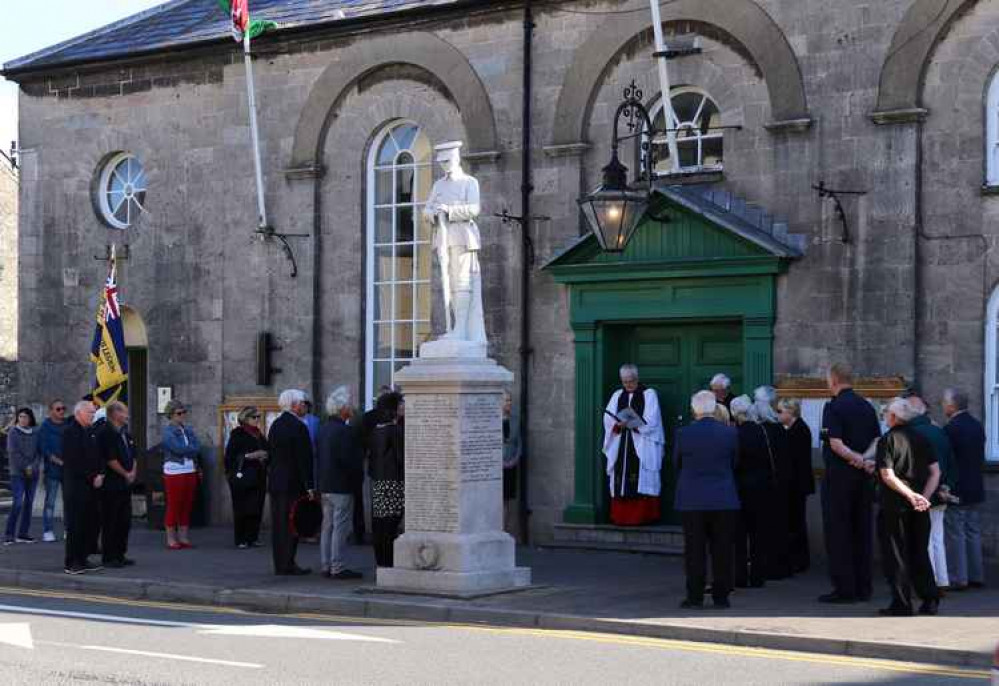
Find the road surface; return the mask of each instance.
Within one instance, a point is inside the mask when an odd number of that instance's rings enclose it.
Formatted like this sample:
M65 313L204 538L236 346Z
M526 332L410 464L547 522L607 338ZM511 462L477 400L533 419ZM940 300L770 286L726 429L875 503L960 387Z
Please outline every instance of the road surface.
M222 685L329 684L413 685L526 684L616 685L685 684L696 686L735 684L894 684L909 686L986 683L989 675L984 671L600 634L352 619L314 615L267 615L228 610L0 588L0 672L8 685L75 684L218 684Z

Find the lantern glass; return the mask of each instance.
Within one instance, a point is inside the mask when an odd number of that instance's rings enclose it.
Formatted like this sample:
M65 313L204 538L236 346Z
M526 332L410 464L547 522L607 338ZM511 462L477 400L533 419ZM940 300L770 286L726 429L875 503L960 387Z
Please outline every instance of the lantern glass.
M643 190L606 190L601 187L578 202L592 231L604 251L620 253L624 251L638 226L649 205L649 194Z

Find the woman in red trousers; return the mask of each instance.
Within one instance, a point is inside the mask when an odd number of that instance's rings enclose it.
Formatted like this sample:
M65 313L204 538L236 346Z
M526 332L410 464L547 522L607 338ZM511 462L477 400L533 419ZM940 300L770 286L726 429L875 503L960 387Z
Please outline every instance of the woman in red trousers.
M201 473L199 463L200 445L193 431L185 425L188 410L180 401L173 400L168 403L165 411L170 422L164 427L162 445L164 456L163 470L166 499L165 523L167 547L174 551L193 547L189 539L190 518Z

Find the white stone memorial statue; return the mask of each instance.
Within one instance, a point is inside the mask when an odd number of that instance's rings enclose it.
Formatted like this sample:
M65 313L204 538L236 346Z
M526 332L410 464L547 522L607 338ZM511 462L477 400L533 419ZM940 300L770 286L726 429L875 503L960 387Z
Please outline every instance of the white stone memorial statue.
M435 159L441 166L444 176L435 183L423 211L425 219L433 224L434 247L440 262L446 326L446 332L440 339L426 343L421 348L421 357L486 357L487 348L482 301L482 285L479 258L481 239L479 229L475 221L481 210L478 181L463 170L461 162L461 142L450 142L435 146Z

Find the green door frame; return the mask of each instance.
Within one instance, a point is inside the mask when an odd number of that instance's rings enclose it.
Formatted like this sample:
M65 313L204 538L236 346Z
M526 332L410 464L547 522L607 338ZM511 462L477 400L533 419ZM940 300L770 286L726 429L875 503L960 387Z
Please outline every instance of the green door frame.
M737 321L743 325L743 370L746 388L772 382L773 327L776 305L776 276L784 269L784 260L776 256L756 256L730 259L682 260L651 264L617 263L552 264L548 267L557 282L569 287L570 322L574 335L576 385L575 402L575 469L573 502L564 510L563 519L566 523L595 524L601 521L601 490L606 487L601 461L597 459L601 443L604 376L603 360L605 343L603 332L605 325L648 322L677 324L686 322Z

